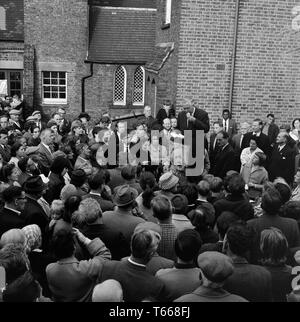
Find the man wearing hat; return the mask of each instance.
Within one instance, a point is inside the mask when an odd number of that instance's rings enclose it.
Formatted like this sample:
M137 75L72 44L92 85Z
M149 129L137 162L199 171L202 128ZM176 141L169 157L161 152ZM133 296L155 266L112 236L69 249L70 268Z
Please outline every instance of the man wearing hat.
M114 211L108 211L103 214L103 221L110 229L120 231L122 232L128 242L129 242L136 226L141 223L146 221L140 217L134 216L132 212L135 206L135 200L138 196L138 192L133 188L128 185L121 185L117 190L114 197L114 202L117 207Z
M35 110L32 114L32 116L37 127L39 127L40 131L41 131L46 128L46 123L41 121L42 117L41 112L37 110Z
M198 256L198 265L201 270L200 279L202 276L202 285L196 289L196 290L189 294L184 295L175 300L174 302L248 302L245 299L237 295L232 294L224 290L223 286L226 281L233 273L234 269L232 261L229 257L221 253L217 252L204 252Z
M9 121L11 126L12 126L14 131L17 131L22 132L23 128L23 124L20 120L20 115L21 111L16 109L13 109L9 111L10 120Z
M26 198L27 200L23 214L24 214L25 220L27 225L36 224L40 227L42 234L42 239L45 243L45 232L47 227L49 223L49 219L43 208L39 203L38 200L43 196L46 191L47 187L43 182L42 178L39 176L30 176L25 182L23 187L26 194Z

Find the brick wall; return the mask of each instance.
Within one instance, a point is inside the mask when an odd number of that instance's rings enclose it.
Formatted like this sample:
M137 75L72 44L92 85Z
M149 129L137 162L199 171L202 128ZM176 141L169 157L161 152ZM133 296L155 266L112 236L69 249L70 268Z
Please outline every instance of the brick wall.
M157 24L156 29L157 33L156 38L156 44L174 42L174 50L162 68L159 73L159 77L157 77L157 111L162 105L163 99L170 99L173 104L176 105L177 82L178 66L179 41L180 19L180 12L181 10L180 1L172 1L172 7L171 22L170 27L166 28L163 27L164 22L165 8L165 0L158 0L157 3L158 14L157 17Z
M89 68L84 62L87 53L88 39L88 9L87 0L55 0L51 1L43 0L24 0L24 23L25 43L31 45L35 48L36 58L35 88L36 95L35 100L37 105L42 106L45 112L51 113L57 109L57 105L46 106L42 103L41 90L41 72L47 70L67 71L68 75L68 104L65 106L69 114L79 114L81 110L81 78L89 74Z
M286 1L275 0L265 1L244 1L240 0L240 5L235 76L232 110L233 117L240 121L247 120L251 121L255 117L265 117L268 112L274 112L277 117L279 124L290 123L292 119L300 115L300 96L299 56L300 32L292 30L292 10L294 6L300 3L292 0ZM177 97L176 101L178 109L183 103L185 98L195 98L199 100L200 106L208 111L212 122L220 115L223 108L228 107L229 101L231 62L233 44L235 9L236 1L229 1L211 0L207 1L193 0L182 0L181 7L179 60L178 65Z
M0 61L23 61L24 45L22 42L12 42L0 41Z

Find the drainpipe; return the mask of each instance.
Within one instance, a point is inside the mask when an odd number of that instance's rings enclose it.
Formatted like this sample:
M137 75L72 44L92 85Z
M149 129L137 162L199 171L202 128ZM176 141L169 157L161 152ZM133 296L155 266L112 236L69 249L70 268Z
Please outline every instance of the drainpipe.
M233 93L234 87L235 67L236 61L237 41L238 32L239 14L240 4L240 0L236 0L235 20L234 33L233 53L232 54L231 73L230 83L229 106L230 116L232 113Z
M90 64L90 75L83 77L81 81L82 83L81 90L82 88L82 105L81 112L85 112L85 83L86 79L91 78L93 75L93 68L94 64L92 61Z

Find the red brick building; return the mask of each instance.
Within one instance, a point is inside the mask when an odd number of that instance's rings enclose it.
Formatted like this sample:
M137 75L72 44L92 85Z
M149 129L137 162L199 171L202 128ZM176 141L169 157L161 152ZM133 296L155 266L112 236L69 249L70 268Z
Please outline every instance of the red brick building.
M2 0L0 6L0 78L8 79L8 88L11 94L20 87L27 101L51 113L59 106L65 106L71 115L77 115L83 109L95 116L100 115L101 111L109 109L112 115L122 115L134 111L141 111L146 103L157 110L165 98L170 99L178 110L182 107L186 99L197 99L201 107L208 111L213 122L225 107L231 108L233 116L239 121L259 116L264 117L269 112L273 111L281 123L290 123L293 118L300 116L300 59L299 2L292 0L249 1L239 0L201 0L78 0Z

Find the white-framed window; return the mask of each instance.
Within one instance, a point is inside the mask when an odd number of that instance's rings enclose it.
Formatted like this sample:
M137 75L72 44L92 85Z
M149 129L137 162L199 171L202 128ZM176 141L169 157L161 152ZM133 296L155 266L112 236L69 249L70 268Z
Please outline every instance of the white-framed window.
M0 30L6 30L6 11L4 7L2 6L0 6Z
M124 66L118 66L115 72L114 79L113 104L116 105L126 105L126 92L127 78L127 74L126 70Z
M133 98L133 105L144 105L145 89L145 71L143 67L139 66L135 71L134 75L134 79Z
M165 0L165 24L170 24L171 22L171 18L172 4L172 0Z
M66 104L67 102L67 74L66 72L58 71L43 71L42 74L42 93L43 103L48 104Z

